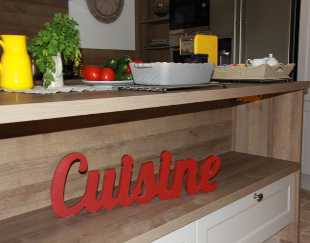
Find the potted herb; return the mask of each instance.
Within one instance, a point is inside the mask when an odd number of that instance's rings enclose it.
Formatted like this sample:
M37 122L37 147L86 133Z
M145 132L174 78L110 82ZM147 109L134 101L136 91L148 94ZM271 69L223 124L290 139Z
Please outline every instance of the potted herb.
M68 14L63 15L60 13L55 14L55 15L52 23L45 23L45 30L40 30L37 35L32 38L32 43L29 44L28 49L32 54L40 71L43 73L44 87L46 88L54 82L61 76L62 82L63 86L62 69L62 64L60 56L61 52L66 63L69 59L74 62L75 65L78 66L81 59L80 42L80 35L79 30L75 27L79 25L74 19L70 19ZM60 68L62 70L57 70Z

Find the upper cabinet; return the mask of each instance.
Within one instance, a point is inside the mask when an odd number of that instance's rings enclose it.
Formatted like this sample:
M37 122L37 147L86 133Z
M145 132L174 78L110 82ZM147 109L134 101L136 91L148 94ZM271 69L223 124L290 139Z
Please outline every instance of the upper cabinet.
M136 0L136 39L136 46L139 58L145 62L170 62L169 43L165 43L165 40L169 40L169 14L162 18L158 16L153 12L152 7L155 1L156 0ZM163 0L163 2L169 3L169 0Z

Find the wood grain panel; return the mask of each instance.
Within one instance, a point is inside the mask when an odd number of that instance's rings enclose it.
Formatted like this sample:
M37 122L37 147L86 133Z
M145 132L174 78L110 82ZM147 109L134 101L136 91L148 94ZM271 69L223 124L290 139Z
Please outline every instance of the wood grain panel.
M165 23L156 25L150 24L138 24L146 21L159 19L160 18L153 13L152 8L153 1L136 0L136 14L137 12L136 19L136 31L137 29L136 36L136 41L137 51L139 59L143 60L146 62L169 62L170 60L169 48L164 49L142 50L142 48L150 47L150 45L153 39L169 39L169 24Z
M68 7L68 1L66 0L56 0L52 1L48 0L33 0L29 1L19 0L1 0L1 4L8 4L7 2L23 3L28 2L28 4L34 5L45 6L58 6L64 8Z
M37 121L13 123L7 124L0 124L0 131L1 129L0 138L2 139L48 133L86 128L120 123L164 117L203 111L210 109L211 110L215 109L230 108L236 103L232 100L226 100L220 102L216 101L196 103L197 104L190 104L179 106L164 107L134 110L130 111L116 112L84 116L60 118L56 119L49 119ZM8 94L7 92L2 94ZM211 116L209 119L213 119Z
M65 218L59 218L53 215L51 208L48 207L21 215L8 219L0 221L0 229L1 239L5 242L16 242L22 239L34 242L102 242L110 243L129 242L140 243L149 242L198 219L249 194L298 170L297 163L233 152L220 155L223 163L221 169L216 178L219 182L217 189L211 193L200 193L194 196L189 196L183 190L182 197L163 201L156 197L149 203L142 205L134 204L125 208L118 207L111 210L101 210L95 213L87 213L84 211L77 215Z
M282 159L300 162L302 119L302 113L303 107L296 105L302 103L303 95L303 91L299 91L265 98L259 102L256 102L248 104L242 104L235 107L234 114L234 125L233 150L243 152ZM237 117L244 117L241 119L237 119Z
M0 93L0 124L49 119L54 118L60 118L96 114L127 111L141 109L200 103L208 101L215 101L240 97L244 97L245 94L249 95L268 94L286 92L305 89L307 90L309 86L309 82L289 82L285 83L280 83L264 85L260 84L230 84L226 90L221 87L210 87L184 90L170 91L164 94L155 92L143 91L119 91L115 90L107 91L62 93L54 95L45 95L13 93L4 92Z
M40 123L28 121L0 127L5 129L25 130L15 135L7 135L0 140L0 182L2 186L0 190L0 214L2 218L0 225L0 234L5 236L8 242L25 237L34 241L42 238L42 233L47 241L70 241L93 242L100 241L107 236L115 242L148 242L197 219L289 174L299 170L301 165L291 161L298 161L298 149L300 141L289 152L282 150L288 147L285 143L293 143L292 139L300 139L301 108L294 109L302 103L303 90L308 84L292 83L269 85L232 85L230 89L204 89L164 94L153 94L145 92L100 92L51 96L13 95L20 100L2 100L5 104L0 109L4 115L13 115L4 111L3 107L9 108L29 105L35 108L40 102L45 109L54 103L67 104L67 108L72 108L71 101L75 106L85 103L94 110L91 116L78 116L65 120L71 110L65 109L67 113L59 124L60 128L48 129L48 125L53 125L52 118L36 132L35 126L40 126ZM61 158L70 152L80 152L86 155L89 160L89 170L102 170L113 167L120 171L120 159L123 154L131 154L135 161L134 179L136 177L140 163L153 161L158 169L159 153L164 149L171 150L174 160L187 158L202 159L211 154L219 154L224 161L218 178L222 183L216 191L207 195L198 195L194 197L184 197L174 200L160 201L156 198L146 205L132 205L129 209L123 208L91 214L82 213L74 217L59 219L52 214L50 206L50 192L51 180L56 167ZM74 167L70 173L66 195L67 199L78 197L83 194L85 187L85 176L79 175ZM263 100L257 103L237 104L233 98L245 95L264 94ZM298 224L298 184L297 182L295 220L290 229L296 232ZM232 149L244 151L249 154L230 152L225 154ZM286 161L276 159L279 155L292 160ZM37 222L33 227L25 223L33 220ZM267 157L254 156L249 153L265 154ZM70 128L70 122L82 122ZM101 110L101 105L109 106L108 110ZM28 111L18 115L30 116ZM291 93L273 94L279 92L286 92L291 90ZM299 182L299 171L295 179ZM28 130L25 125L33 125ZM20 230L15 235L16 227Z
M128 55L130 56L132 60L134 60L138 58L136 51L132 50L117 50L97 49L92 49L82 48L83 62L85 66L90 65L94 65L103 68L105 64L107 59L112 58L116 59L117 58L123 55Z
M44 28L44 22L52 22L55 13L68 13L68 1L63 0L51 1L47 1L45 0L41 1L37 0L33 1L27 1L15 0L9 1L5 0L1 0L0 2L2 10L0 17L1 24L0 31L1 34L5 34L28 35L28 44L30 43L31 39L39 30Z
M191 158L200 160L211 154L217 154L229 151L231 144L231 108L227 108L156 118L87 128L76 130L65 131L0 140L0 153L4 156L0 163L0 182L1 186L0 195L0 214L2 219L50 205L50 189L52 177L58 162L66 155L73 152L83 153L89 159L89 170L98 170L102 171L107 168L115 168L120 169L121 155L130 154L135 159L135 167L133 175L133 180L137 176L140 164L153 160L157 171L159 164L159 155L164 150L170 150L173 155L173 160ZM66 199L71 199L83 195L85 189L86 177L78 174L76 167L70 171L66 193Z
M303 90L279 95L266 96L260 102L240 105L235 107L233 113L234 120L233 129L233 150L253 154L294 161L300 165L301 157L302 120L303 114L303 105L296 105L303 103ZM292 223L281 232L282 239L294 242L298 242L299 208L299 199L300 175L296 174L295 197L295 221ZM237 117L243 117L243 119L237 119Z
M170 54L167 47L164 49L146 50L140 50L141 55L141 59L143 60L147 60L147 62L169 62L170 60Z
M64 13L68 13L68 1L66 0L56 0L52 1L46 0L34 0L30 1L18 0L0 0L1 5L3 12L9 13L20 14L35 16L47 17L51 17L55 14L55 10L56 11Z

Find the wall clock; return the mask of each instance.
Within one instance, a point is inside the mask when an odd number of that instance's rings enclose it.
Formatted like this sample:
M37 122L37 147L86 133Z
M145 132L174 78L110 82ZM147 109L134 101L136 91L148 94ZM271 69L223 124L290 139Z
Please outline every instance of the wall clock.
M86 0L89 9L93 16L99 21L103 23L111 23L117 20L121 14L123 9L124 4L124 0Z

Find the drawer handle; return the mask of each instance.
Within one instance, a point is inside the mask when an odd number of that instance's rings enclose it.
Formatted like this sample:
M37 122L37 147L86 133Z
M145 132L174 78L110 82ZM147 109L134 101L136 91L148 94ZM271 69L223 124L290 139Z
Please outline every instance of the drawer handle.
M256 194L255 192L254 196L254 200L255 199L259 202L263 200L263 194L262 193Z

